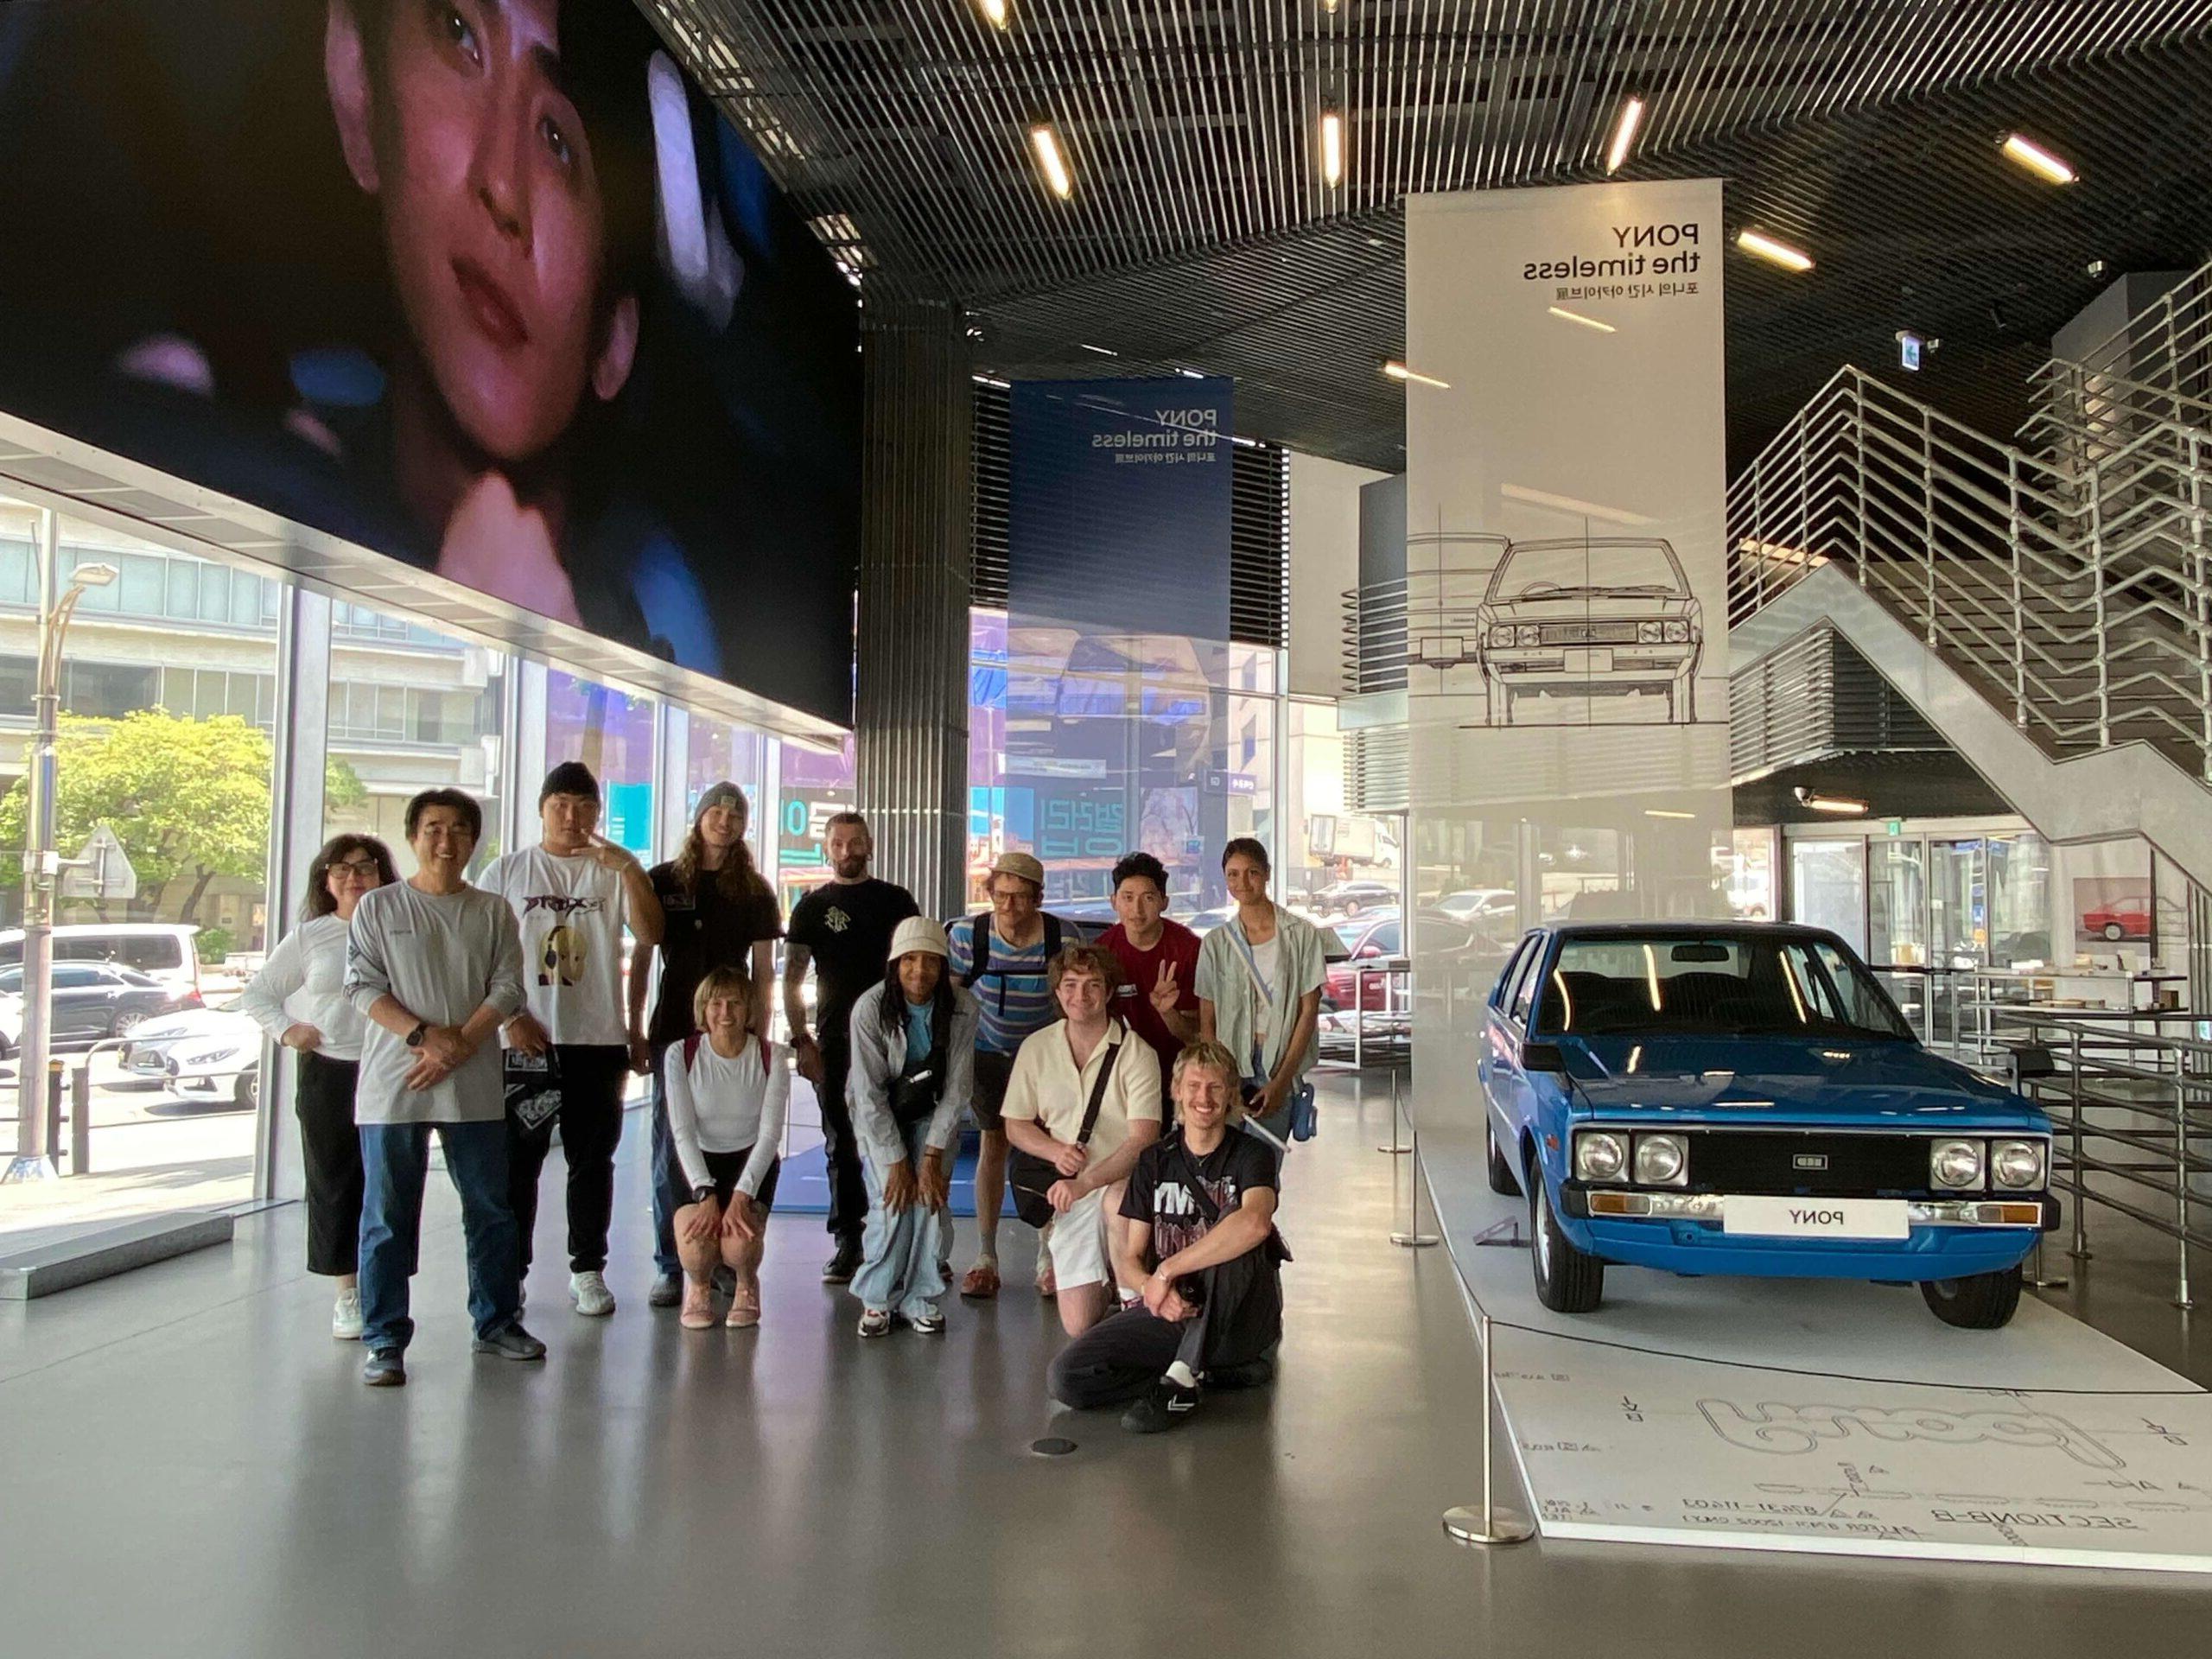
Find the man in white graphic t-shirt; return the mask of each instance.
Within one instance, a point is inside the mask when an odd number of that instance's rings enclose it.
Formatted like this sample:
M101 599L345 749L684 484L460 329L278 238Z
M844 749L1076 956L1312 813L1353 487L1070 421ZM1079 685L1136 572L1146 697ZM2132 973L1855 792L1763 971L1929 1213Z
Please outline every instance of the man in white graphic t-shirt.
M509 1100L510 1202L516 1216L524 1275L531 1262L539 1178L557 1120L566 1162L566 1197L571 1300L582 1315L611 1315L616 1304L604 1278L624 1089L628 1074L648 1068L645 1045L630 1041L623 998L624 929L647 946L661 939L663 915L645 871L634 855L596 835L601 798L597 779L583 763L569 760L551 769L539 794L542 842L498 858L485 872L480 885L506 899L520 923L527 1006L504 1026Z

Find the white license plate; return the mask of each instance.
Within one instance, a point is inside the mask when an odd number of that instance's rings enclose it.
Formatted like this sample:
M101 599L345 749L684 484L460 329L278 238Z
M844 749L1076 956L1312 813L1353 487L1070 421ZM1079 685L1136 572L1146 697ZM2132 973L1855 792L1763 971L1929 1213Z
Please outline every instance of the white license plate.
M1811 1198L1738 1195L1726 1199L1724 1213L1724 1234L1730 1236L1822 1237L1856 1240L1902 1241L1910 1237L1908 1207L1903 1199Z

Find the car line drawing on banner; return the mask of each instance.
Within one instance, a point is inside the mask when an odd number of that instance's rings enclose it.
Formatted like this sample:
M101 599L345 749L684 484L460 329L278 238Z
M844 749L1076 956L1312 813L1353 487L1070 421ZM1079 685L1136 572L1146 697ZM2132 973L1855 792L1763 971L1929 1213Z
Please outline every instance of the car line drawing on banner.
M1508 556L1511 544L1508 537L1485 532L1449 531L1409 538L1403 614L1405 662L1440 671L1440 687L1449 690L1452 671L1479 664L1479 613L1492 575ZM1387 658L1391 619L1387 601L1377 607L1373 622L1362 616L1362 657Z
M1549 925L1526 934L1489 997L1478 1067L1488 1131L1490 1185L1500 1194L1526 1193L1536 1298L1556 1313L1594 1313L1613 1264L1688 1274L1835 1278L1918 1285L1929 1310L1948 1325L1989 1330L2009 1322L2021 1297L2024 1259L2059 1217L2050 1188L2052 1122L2009 1085L1923 1049L1885 990L1841 938L1823 930L1776 924L1611 923Z
M1668 725L1695 721L1695 678L1704 645L1703 609L1670 543L1656 537L1576 537L1512 542L1495 570L1475 620L1476 657L1487 692L1491 726L1520 724L1524 705L1536 699L1554 702L1562 717L1577 703L1586 711L1588 724L1640 723L1598 716L1599 709L1625 710L1638 695L1663 696Z

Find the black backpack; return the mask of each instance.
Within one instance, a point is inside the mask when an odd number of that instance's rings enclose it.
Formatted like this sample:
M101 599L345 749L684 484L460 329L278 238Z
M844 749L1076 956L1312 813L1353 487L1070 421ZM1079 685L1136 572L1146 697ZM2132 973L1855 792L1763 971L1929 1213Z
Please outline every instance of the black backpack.
M1005 1012L1006 981L1016 970L994 969L988 967L993 913L988 910L971 918L972 957L970 965L959 982L963 989L971 989L977 979L988 976L1000 980L998 1014ZM1048 963L1062 949L1063 930L1060 919L1048 912L1042 914L1046 959Z

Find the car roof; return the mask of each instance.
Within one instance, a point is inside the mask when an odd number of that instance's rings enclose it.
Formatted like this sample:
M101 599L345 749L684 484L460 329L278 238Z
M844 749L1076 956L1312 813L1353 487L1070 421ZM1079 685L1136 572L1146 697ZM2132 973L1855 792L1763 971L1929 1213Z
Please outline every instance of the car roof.
M1571 939L1648 938L1782 938L1842 943L1832 931L1795 923L1738 921L1613 921L1554 923L1531 930Z
M145 922L70 924L55 925L50 931L55 938L78 938L92 936L148 936L176 934L194 935L201 930L198 924ZM18 941L24 936L22 927L0 930L0 943Z
M1669 540L1660 537L1567 537L1523 540L1510 543L1511 550L1514 553L1532 550L1548 550L1573 547L1595 548L1656 547L1666 549L1671 554L1673 550Z

